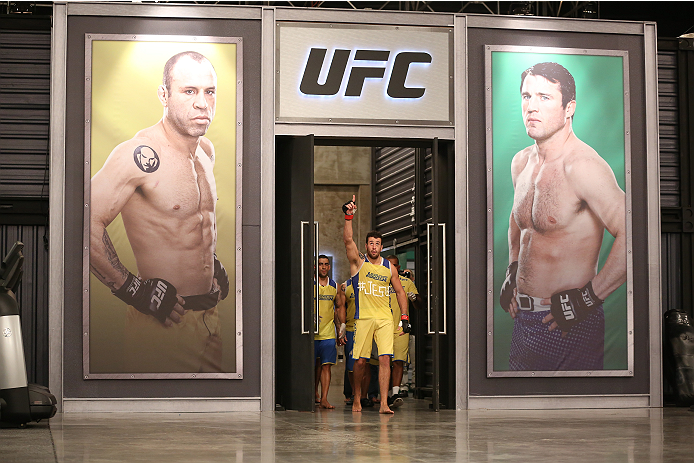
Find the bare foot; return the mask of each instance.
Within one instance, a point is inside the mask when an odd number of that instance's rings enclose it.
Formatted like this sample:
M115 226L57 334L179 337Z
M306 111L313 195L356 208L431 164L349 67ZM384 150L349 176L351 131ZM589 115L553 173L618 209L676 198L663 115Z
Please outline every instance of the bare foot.
M359 400L355 400L352 406L352 412L362 412L362 408L361 404Z
M320 407L324 409L334 409L335 407L330 404L327 400L325 400L320 402Z
M382 403L382 405L379 411L380 414L394 414L394 412L384 403Z

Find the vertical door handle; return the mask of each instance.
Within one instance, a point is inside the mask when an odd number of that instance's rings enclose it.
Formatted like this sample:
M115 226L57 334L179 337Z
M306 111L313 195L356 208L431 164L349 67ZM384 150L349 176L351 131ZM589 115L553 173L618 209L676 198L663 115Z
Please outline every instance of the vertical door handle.
M315 297L315 304L314 308L315 314L315 331L317 335L320 326L319 313L319 285L316 274L315 287L316 294ZM315 233L314 238L314 262L317 268L318 264L319 246L319 222L314 222Z
M443 235L441 240L442 244L442 272L441 276L443 280L443 292L442 296L443 300L443 331L439 332L442 334L447 334L447 302L446 271L447 271L446 262L446 240L445 223L440 223L439 225L442 229L442 235Z
M304 226L310 223L307 221L300 221L300 266L300 276L301 286L300 290L301 298L301 306L300 310L301 314L301 334L310 334L310 330L305 330L305 294L306 290L305 285L305 277L304 244L305 239L304 234Z
M427 223L427 334L434 334L434 332L431 328L431 298L432 300L431 291L431 240L430 231L432 226L433 228L433 223Z

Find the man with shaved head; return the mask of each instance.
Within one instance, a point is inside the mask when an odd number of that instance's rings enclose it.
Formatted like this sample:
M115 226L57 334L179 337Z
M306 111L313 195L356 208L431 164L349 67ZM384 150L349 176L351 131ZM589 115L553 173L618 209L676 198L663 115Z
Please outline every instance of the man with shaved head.
M217 238L216 211L217 192L213 169L216 155L213 144L204 136L215 116L217 76L213 65L200 53L189 51L173 55L165 64L162 83L157 90L164 116L154 125L137 132L133 138L118 145L91 180L90 267L93 274L127 305L125 339L127 372L159 373L196 372L220 372L222 355L217 303L229 294L229 281L226 271L215 255ZM119 259L106 228L119 214L122 218L126 232L138 269L126 269Z

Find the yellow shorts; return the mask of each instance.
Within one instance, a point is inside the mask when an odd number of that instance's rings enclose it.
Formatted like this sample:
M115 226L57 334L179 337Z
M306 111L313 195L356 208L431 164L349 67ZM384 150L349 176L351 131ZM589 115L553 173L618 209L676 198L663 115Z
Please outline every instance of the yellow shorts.
M393 361L402 361L407 362L409 358L409 334L400 335L402 330L400 328L393 336Z
M221 372L222 350L221 329L217 307L203 311L188 311L182 318L182 323L176 323L171 327L166 327L153 317L140 312L130 305L126 312L125 352L126 350L125 369L126 373L186 373Z
M393 350L393 323L392 319L358 319L355 323L355 329L353 355L354 359L364 358L368 359L371 357L372 343L375 340L378 350L379 356L384 355L392 356Z

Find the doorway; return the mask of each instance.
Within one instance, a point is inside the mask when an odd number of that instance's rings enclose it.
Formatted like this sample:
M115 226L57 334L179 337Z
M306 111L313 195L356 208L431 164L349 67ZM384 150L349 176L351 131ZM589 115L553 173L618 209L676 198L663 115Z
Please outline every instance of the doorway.
M422 310L410 310L414 327L415 353L409 352L415 368L412 389L415 398L430 400L432 409L455 408L454 312L453 179L453 141L420 140L315 138L311 136L278 136L276 142L276 345L276 404L285 409L314 411L313 323L309 323L313 312L313 262L319 254L326 254L332 262L332 278L339 283L350 277L342 240L343 219L339 207L355 194L358 206L354 234L354 241L361 250L367 231L376 228L383 233L383 257L392 254L405 257L400 267L413 269L415 282L423 299ZM342 388L341 369L333 367L331 389Z

